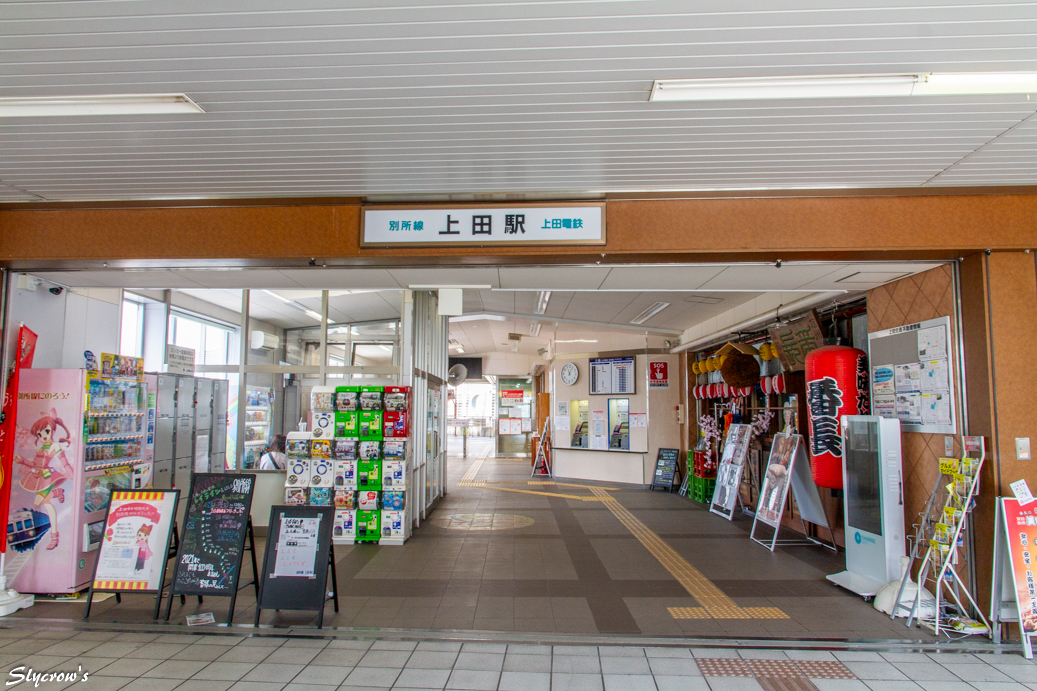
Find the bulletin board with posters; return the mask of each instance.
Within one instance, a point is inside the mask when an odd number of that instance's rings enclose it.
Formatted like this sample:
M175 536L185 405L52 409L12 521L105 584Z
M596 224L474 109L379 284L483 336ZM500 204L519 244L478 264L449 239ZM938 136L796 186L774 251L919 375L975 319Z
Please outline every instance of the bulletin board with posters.
M121 592L156 593L156 600L154 618L158 617L174 520L180 490L153 490L149 491L117 491L112 493L105 518L94 575L88 595L84 617L88 619L94 592Z
M869 333L869 364L871 368L872 410L875 415L900 420L902 431L944 434L957 434L955 403L955 386L952 354L952 330L949 316Z

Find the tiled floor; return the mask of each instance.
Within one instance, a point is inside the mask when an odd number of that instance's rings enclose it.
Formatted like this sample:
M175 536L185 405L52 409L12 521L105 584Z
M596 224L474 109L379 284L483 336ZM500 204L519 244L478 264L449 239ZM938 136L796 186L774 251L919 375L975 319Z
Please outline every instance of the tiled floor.
M14 674L76 672L77 681L42 681L38 687L47 691L77 687L90 691L348 691L402 689L441 689L478 691L1037 691L1037 666L1016 654L842 652L819 650L746 650L640 646L539 645L478 642L360 640L202 635L27 630L28 622L15 629L0 629L0 672L6 685L18 679ZM32 680L10 688L33 688Z
M739 514L733 523L706 511L704 506L677 495L594 483L529 484L529 460L493 460L488 440L471 439L469 458L450 457L450 493L403 547L355 546L336 548L342 611L326 610L325 626L342 627L748 638L931 639L925 631L890 620L861 599L827 582L824 575L844 569L843 558L819 547L785 547L773 553L747 539L750 521ZM110 600L95 605L90 621L150 623L154 598L127 594L120 605ZM173 606L173 621L183 624L185 615L212 610L219 622L225 618L227 599L209 598L201 607L193 600ZM80 605L39 603L16 617L65 619L81 617ZM263 624L282 626L312 625L313 612L264 612ZM251 589L239 595L235 622L251 624L255 609ZM674 613L690 613L695 618L675 618Z

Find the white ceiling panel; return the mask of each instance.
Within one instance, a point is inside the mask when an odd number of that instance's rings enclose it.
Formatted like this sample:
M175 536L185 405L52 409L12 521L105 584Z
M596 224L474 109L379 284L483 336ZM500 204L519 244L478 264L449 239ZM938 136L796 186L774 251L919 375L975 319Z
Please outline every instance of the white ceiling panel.
M174 271L155 270L92 271L70 272L66 275L70 277L77 276L77 284L72 287L81 287L78 281L83 281L82 286L87 286L90 281L107 287L120 288L153 288L157 289L180 288L200 288L205 287L184 273Z
M843 267L839 264L802 264L784 263L779 267L775 265L735 265L729 266L701 286L703 290L785 291L800 289L803 285L824 277Z
M720 265L706 266L692 266L613 267L600 288L612 290L692 290L700 288L704 283L723 271L724 267Z
M214 270L210 269L188 270L181 270L175 271L195 283L208 288L263 289L297 289L302 286L276 270L249 269L245 270Z
M500 287L497 268L451 267L453 268L417 268L391 269L387 271L397 282L400 287L405 288L412 285L433 286L474 285L488 285L492 288Z
M0 97L186 91L206 112L196 116L110 116L6 119L0 125L0 203L57 200L506 193L528 194L709 189L944 186L1036 183L1034 103L1026 95L699 103L648 103L654 79L1037 70L1037 15L1031 2L852 2L750 0L735 5L690 3L677 0L570 0L532 3L480 2L417 5L396 0L299 0L295 2L208 0L0 3Z
M279 272L299 286L310 289L392 289L400 287L394 278L385 269L369 269L339 268L333 269L314 268L310 269L283 269Z
M500 288L511 290L549 290L553 291L572 290L588 290L600 288L603 280L609 275L610 269L606 267L560 267L547 266L537 267L499 268Z

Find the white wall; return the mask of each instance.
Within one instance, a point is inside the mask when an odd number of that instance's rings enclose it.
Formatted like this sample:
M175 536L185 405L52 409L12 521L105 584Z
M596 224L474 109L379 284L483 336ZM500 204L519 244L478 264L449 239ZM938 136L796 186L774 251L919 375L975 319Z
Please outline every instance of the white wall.
M121 316L121 289L84 289L62 290L61 295L54 295L48 290L54 285L45 281L34 291L16 289L12 291L10 325L14 327L24 324L38 335L33 367L38 369L51 368L81 368L85 365L83 351L89 350L99 357L101 352L118 353ZM9 333L16 334L17 328L12 328Z

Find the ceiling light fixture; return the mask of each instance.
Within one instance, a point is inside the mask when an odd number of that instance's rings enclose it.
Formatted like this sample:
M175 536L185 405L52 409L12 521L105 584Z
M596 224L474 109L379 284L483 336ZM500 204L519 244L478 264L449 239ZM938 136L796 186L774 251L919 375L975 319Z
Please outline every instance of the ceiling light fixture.
M551 291L539 291L534 309L534 314L541 315L545 314L551 295Z
M34 117L156 114L197 114L205 111L184 93L162 93L160 94L133 94L45 97L8 97L0 98L0 117Z
M1001 94L1025 94L1037 92L1037 73L918 73L920 74L813 76L749 78L655 80L649 101L705 101L884 97Z
M542 325L538 322L535 321L531 323L529 331L529 336L534 337L538 337Z
M321 315L315 311L307 308L295 301L284 297L270 290L263 289L262 292L267 294L279 300L285 304L295 309L304 313L319 322L322 321ZM332 320L328 319L328 325L335 323Z
M663 310L671 304L667 302L657 302L632 319L630 323L640 325Z

